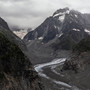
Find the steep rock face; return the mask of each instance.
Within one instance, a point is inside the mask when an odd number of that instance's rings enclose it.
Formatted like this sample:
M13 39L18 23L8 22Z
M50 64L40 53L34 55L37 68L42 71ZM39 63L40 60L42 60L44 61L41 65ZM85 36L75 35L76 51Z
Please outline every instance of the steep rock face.
M63 24L63 26L61 30L61 32L62 32L60 37L57 39L55 43L53 43L53 48L57 49L55 50L60 49L64 49L69 50L67 49L72 49L74 45L78 43L79 41L88 36L90 31L88 30L87 29L87 24L85 24L85 20L86 21L84 17L83 19L83 14L81 14L81 13L77 11L72 10L68 13L70 14L66 14Z
M56 37L57 41L56 39L55 43L53 43L53 48L58 49L71 49L73 46L74 45L84 38L88 36L89 34L90 36L90 32L89 28L90 30L89 26L90 24L89 19L87 22L87 17L90 17L86 14L81 14L80 12L73 10L69 10L69 8L63 8L65 9L60 9L55 12L52 16L48 18L38 27L33 31L29 32L24 38L24 40L33 40L37 39L42 41L43 43L47 43L55 39ZM68 45L68 42L70 42L70 45Z
M23 38L27 40L42 39L43 42L47 42L53 39L57 36L61 37L59 36L63 33L64 34L70 32L68 31L72 31L72 33L75 33L76 30L76 33L80 31L80 32L84 33L85 31L86 28L87 30L87 26L85 22L87 22L87 19L83 17L85 17L85 16L79 12L74 10L69 10L69 8L63 8L65 9L60 9L55 12L52 16L48 18L38 27L33 31L30 32ZM90 24L89 21L88 24Z
M63 15L61 19L62 19L61 21L58 19L60 18L55 15L56 14L58 13L56 11L52 16L48 18L38 27L32 32L29 32L28 35L27 34L24 38L25 40L29 40L40 39L44 41L42 42L47 42L55 38L58 33L60 33L60 28L62 27L62 23L63 22L60 22L64 20L63 19ZM32 38L27 38L30 36L29 35L34 37ZM62 10L63 10L63 9L62 8ZM63 11L63 13L64 13L64 12Z
M54 25L59 26L59 22L55 19L51 17L47 18L44 22L45 23L43 23L33 31L29 32L24 38L26 40L31 40L38 39L42 39L40 40L45 39L46 41L46 38L50 39L50 40L54 38L58 32L58 29L55 28ZM44 39L44 37L45 37L45 38Z
M9 30L8 30L2 26L0 28L0 90L43 90L43 88L39 77L38 76L38 75L34 69L29 59L26 55L27 55L26 52L28 50L24 51L26 48L23 42L17 37ZM22 44L21 49L19 48L21 43L23 43L23 46ZM25 55L24 53L25 51Z

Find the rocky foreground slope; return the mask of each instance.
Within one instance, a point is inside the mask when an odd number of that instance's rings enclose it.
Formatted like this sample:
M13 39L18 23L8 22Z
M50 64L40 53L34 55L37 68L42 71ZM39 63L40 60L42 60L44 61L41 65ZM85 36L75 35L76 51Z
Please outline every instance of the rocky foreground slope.
M7 24L4 20L0 18L0 90L43 90L43 87L39 77L38 76L37 72L34 69L30 61L30 60L27 55L27 50L23 42L9 30L9 28Z
M64 74L72 84L74 84L80 88L82 89L80 90L90 90L90 84L89 86L90 80L90 35L89 37L84 39L78 43L75 47L73 51L73 53L70 58L67 59L63 66L62 70L60 71L64 71L61 73L65 73Z

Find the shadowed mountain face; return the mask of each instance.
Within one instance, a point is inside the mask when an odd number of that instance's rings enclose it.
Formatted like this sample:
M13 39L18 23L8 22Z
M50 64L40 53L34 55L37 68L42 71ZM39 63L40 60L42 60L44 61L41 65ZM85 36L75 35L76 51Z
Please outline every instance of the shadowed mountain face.
M16 36L10 31L6 23L2 18L0 21L1 21L0 24L4 26L0 26L0 90L43 90L43 88L39 77L38 76L38 75L34 69L28 57L27 53L28 53L26 48L23 42Z
M68 50L72 50L77 43L83 39L89 36L90 34L90 22L89 18L90 14L83 14L77 11L73 10L69 10L69 8L63 8L65 9L60 9L54 12L54 14L46 19L43 23L34 30L30 32L24 37L24 41L28 42L26 44L28 48L28 49L36 59L37 58L39 59L37 60L34 59L36 62L40 60L40 62L43 61L54 58L62 57L66 57L66 51ZM65 50L65 52L62 52L62 50Z
M24 38L24 40L33 40L38 39L36 40L41 40L41 42L46 43L47 43L56 38L57 38L57 40L54 44L53 42L54 46L52 46L56 48L55 49L59 48L60 49L71 49L73 46L74 45L84 38L88 36L90 34L90 30L88 29L90 29L89 25L90 27L90 23L89 19L87 22L87 18L88 19L90 15L88 14L83 14L77 11L73 10L69 10L69 8L63 8L65 9L60 9L56 11L53 15L48 18L38 27L33 31L29 32ZM71 44L71 46L68 45L68 42L72 43Z

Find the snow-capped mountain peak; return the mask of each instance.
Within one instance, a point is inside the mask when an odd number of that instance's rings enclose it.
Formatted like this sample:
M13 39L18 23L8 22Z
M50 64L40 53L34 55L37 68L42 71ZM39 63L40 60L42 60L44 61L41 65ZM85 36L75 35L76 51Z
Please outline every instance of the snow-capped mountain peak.
M58 9L53 15L54 17L59 15L68 14L69 14L70 11L69 8L64 8L62 9Z
M63 22L65 18L65 16L67 13L68 15L70 11L69 8L63 8L65 9L60 9L56 11L53 15L53 18L58 18L59 21Z
M88 34L90 31L90 23L88 22L87 21L87 15L85 15L75 10L71 10L68 8L63 8L65 9L60 9L56 11L53 15L49 17L38 27L34 30L28 33L24 38L24 40L34 40L38 39L38 40L43 42L44 43L48 43L50 41L54 40L58 38L63 42L64 39L65 42L69 40L69 41L71 40L73 44L75 41L75 43L79 41L85 37L89 35ZM87 30L85 29L86 27L87 29ZM70 39L68 39L69 37Z

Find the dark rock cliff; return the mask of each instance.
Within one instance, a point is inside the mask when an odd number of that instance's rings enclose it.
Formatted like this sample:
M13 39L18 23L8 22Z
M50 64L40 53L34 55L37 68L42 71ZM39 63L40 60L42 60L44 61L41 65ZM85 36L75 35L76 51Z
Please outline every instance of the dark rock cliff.
M28 33L24 38L24 40L33 40L38 39L42 41L43 43L47 43L52 40L56 38L58 38L58 40L60 43L60 48L63 49L63 46L65 50L65 47L62 45L64 41L65 44L66 40L68 43L68 39L67 41L68 38L70 42L74 44L81 40L87 36L88 36L87 30L88 32L90 28L89 29L90 24L89 19L87 22L87 18L89 18L89 15L87 14L83 14L77 11L73 10L69 10L69 8L62 8L64 9L60 9L56 11L53 15L49 17L39 26L34 30ZM67 45L66 43L65 45Z
M0 26L0 90L43 90L44 88L39 77L38 76L37 72L34 70L33 66L30 61L28 57L26 51L28 50L24 51L26 48L23 42L17 37L9 30L3 26ZM19 48L21 43L23 43L23 45L21 45L21 49ZM4 20L3 21L4 23Z

